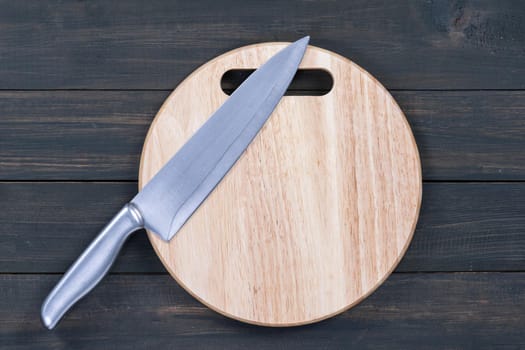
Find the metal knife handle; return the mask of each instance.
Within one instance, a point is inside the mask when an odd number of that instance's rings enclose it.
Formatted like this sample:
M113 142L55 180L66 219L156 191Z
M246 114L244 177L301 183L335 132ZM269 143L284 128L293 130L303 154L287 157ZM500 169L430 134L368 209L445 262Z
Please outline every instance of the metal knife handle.
M41 317L43 322L47 328L52 329L69 309L73 305L96 286L106 274L115 260L123 244L131 233L143 227L143 219L138 209L131 204L126 204L68 270L43 303L41 311Z

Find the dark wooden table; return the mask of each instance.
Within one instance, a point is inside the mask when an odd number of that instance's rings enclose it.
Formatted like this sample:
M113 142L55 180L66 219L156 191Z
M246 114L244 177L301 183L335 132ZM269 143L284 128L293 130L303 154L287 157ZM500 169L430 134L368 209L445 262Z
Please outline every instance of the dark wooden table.
M224 348L309 349L349 348L372 349L525 349L525 81L525 3L517 1L178 1L0 1L0 349ZM370 297L351 310L329 320L309 326L284 329L255 327L230 320L206 308L181 289L163 269L144 234L137 234L128 243L109 276L90 295L79 303L53 332L45 330L38 319L41 302L66 269L116 211L136 192L138 163L144 136L154 115L167 95L186 75L212 57L239 46L264 41L291 41L309 33L312 44L346 55L376 76L392 93L408 117L421 152L424 177L424 196L421 215L412 245L393 275Z

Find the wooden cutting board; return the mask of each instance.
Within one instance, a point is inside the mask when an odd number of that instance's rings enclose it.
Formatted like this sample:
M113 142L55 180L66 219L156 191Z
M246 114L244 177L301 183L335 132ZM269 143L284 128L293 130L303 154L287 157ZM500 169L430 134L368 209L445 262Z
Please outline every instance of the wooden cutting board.
M394 269L407 249L414 231L421 202L422 186L421 168L417 147L406 118L390 94L376 79L353 62L332 52L309 46L300 68L321 68L331 73L334 81L333 89L325 96L285 96L261 131L233 168L173 239L167 244L149 232L151 243L167 270L190 294L217 312L244 322L270 326L286 326L306 324L328 318L357 304L378 287ZM138 184L141 188L228 97L220 88L221 77L227 70L257 68L287 43L264 43L233 50L206 63L184 80L166 100L152 124L144 144Z

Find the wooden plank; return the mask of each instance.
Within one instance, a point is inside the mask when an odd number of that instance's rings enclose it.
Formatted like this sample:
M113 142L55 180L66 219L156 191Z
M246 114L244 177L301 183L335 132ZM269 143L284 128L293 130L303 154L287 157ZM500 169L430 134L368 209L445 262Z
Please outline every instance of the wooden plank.
M146 131L169 91L85 91L0 92L0 179L7 180L137 180L139 158ZM525 180L525 124L521 121L525 108L525 92L466 91L439 92L406 91L393 93L412 126L421 155L423 167L423 177L427 180Z
M110 2L101 0L85 2L27 1L1 0L0 25L2 33L0 44L0 89L171 89L191 71L212 57L239 46L264 41L291 41L305 34L312 35L312 44L337 52L354 60L371 72L390 89L525 89L525 64L522 56L525 39L525 5L518 1L416 1L357 0L350 3L344 0L319 2L300 0L275 2L267 0L244 3L235 0L194 2L169 0Z
M525 226L525 183L494 184L474 183L428 183L424 185L421 215L413 241L397 271L525 271L525 236L522 231ZM105 224L136 191L136 183L0 183L0 224L3 232L0 236L0 271L5 273L64 272ZM144 233L140 232L134 235L125 246L114 267L113 272L164 272Z
M123 180L137 178L139 157L144 139L150 123L162 103L168 92L80 92L54 91L52 92L0 92L0 178L5 179L41 180L46 179L66 179Z
M329 320L309 326L288 328L269 328L253 326L230 320L206 308L186 293L168 276L109 276L90 294L70 311L54 331L45 330L39 320L40 303L60 276L38 275L0 275L0 347L12 349L53 349L60 348L83 349L175 348L209 349L309 349L332 348L377 349L517 349L525 347L524 319L525 306L525 273L469 273L465 274L395 274L371 296L353 309Z
M394 96L405 113L414 132L422 160L423 176L425 180L525 180L525 152L521 151L525 148L525 125L522 120L525 109L525 92L466 91L436 92L417 92L394 92Z
M134 197L137 189L137 183L0 183L0 223L3 232L0 236L0 272L64 272L67 268L82 252L97 234L128 200ZM132 236L124 247L112 270L120 272L163 272L164 270L149 243L145 231L141 231Z
M414 238L404 258L398 267L397 271L525 271L525 236L523 232L525 221L523 214L525 210L525 183L426 183L423 190L423 201L419 221Z

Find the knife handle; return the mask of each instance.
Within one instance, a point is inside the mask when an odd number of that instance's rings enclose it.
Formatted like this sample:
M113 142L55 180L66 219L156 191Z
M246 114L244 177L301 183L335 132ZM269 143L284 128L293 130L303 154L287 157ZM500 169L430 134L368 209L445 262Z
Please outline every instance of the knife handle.
M126 204L68 270L43 303L41 310L41 317L44 324L48 329L52 329L69 309L80 299L95 287L106 274L115 260L122 246L131 233L143 227L143 220L139 210L132 204Z

